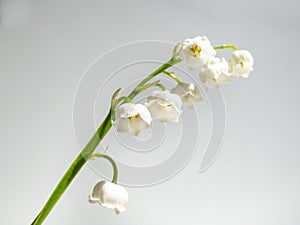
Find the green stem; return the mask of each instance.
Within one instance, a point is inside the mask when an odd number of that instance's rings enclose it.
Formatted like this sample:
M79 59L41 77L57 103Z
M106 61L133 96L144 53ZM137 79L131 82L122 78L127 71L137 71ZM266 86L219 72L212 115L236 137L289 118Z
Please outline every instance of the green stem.
M150 80L157 75L161 73L170 67L176 64L177 63L178 63L183 59L177 58L171 58L170 60L162 65L152 73L149 75L137 85L137 86L128 96L128 98L133 99L138 93L139 95L139 89Z
M112 126L111 119L112 114L112 110L110 110L106 117L90 140L74 161L59 182L46 203L31 225L38 225L42 224L53 208L80 170L85 164L91 155L92 155L96 148L103 139L108 132ZM138 84L136 88L128 95L127 99L131 100L138 94L141 87L154 77L175 64L182 60L177 58L172 58L167 62L162 65Z
M224 45L220 46L217 46L213 48L216 50L227 49L231 49L235 51L235 50L239 50L238 49L236 46L232 45Z
M175 80L179 85L181 82L181 80L171 72L169 72L165 70L166 71L161 72L163 73Z
M31 225L38 225L42 224L52 209L58 201L65 191L69 185L84 165L89 157L93 152L112 126L111 121L111 114L110 111L95 133L87 144L71 165L62 178L51 195L43 208Z
M116 104L122 103L120 102L129 103L131 102L131 98L130 100L127 96L123 96L118 99L118 103Z
M150 83L148 83L144 85L138 89L137 90L138 93L140 93L147 90L148 89L155 86L161 82L158 80L157 81Z
M161 88L162 91L168 90L167 89L163 84L159 83L158 83L154 85L160 88Z
M113 183L117 184L118 176L118 170L117 166L115 162L112 158L107 155L98 153L94 153L96 154L92 154L89 158L90 160L92 159L99 158L103 158L109 161L111 164L113 168L113 176L112 183Z

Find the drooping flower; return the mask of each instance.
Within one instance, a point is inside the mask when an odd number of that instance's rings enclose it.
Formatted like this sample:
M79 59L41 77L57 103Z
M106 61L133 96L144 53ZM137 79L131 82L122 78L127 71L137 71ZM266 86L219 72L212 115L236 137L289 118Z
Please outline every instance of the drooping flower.
M204 36L198 36L192 39L186 39L184 42L177 44L173 52L173 56L177 56L182 58L183 59L184 59L189 68L192 69L200 68L207 65L209 63L210 59L216 55L216 52L208 39Z
M116 115L116 119L114 123L114 124L119 132L127 132L137 136L142 130L150 128L152 120L151 115L147 107L141 104L126 103L121 105L117 108Z
M98 203L103 207L111 209L114 209L115 213L118 214L125 211L128 200L128 194L126 190L123 186L118 185L108 181L99 181L95 186L91 195L89 195L89 202L92 203Z
M175 87L170 92L179 95L182 99L184 107L185 106L189 108L193 108L195 103L198 102L202 101L202 99L200 91L196 85L192 83L185 83L181 82Z
M181 114L182 112L182 101L179 95L170 93L168 90L162 91L156 90L158 91L154 91L148 96L148 100L145 104L153 115L161 121L164 122L178 122Z
M201 69L200 74L200 78L207 88L217 88L221 86L223 84L229 82L229 78L231 75L229 71L229 68L228 63L225 58L221 58L215 57L210 62L206 68Z
M232 74L233 75L238 77L241 76L246 78L253 69L254 60L253 57L249 51L245 50L237 50L233 52L231 57L229 60L229 64L230 70Z

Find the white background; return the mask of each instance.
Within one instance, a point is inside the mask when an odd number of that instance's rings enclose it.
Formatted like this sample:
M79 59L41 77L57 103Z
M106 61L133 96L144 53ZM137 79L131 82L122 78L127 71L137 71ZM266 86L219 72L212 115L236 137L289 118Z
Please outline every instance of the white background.
M227 108L227 133L220 156L211 168L203 174L198 173L200 154L196 155L185 169L172 179L160 185L144 188L129 188L130 201L127 212L115 217L113 212L88 203L87 197L94 183L101 179L89 168L84 168L45 222L45 224L90 224L167 224L243 225L300 225L300 160L299 147L300 119L299 99L300 95L299 56L299 2L293 0L281 1L215 1L110 1L83 0L33 1L1 0L0 49L0 100L1 104L0 131L0 175L1 179L0 224L30 224L39 211L60 178L77 154L72 123L72 103L77 84L83 72L92 60L112 48L128 42L149 39L177 42L199 34L208 36L214 44L233 43L240 47L251 50L255 58L255 70L247 80L241 79L223 87ZM87 132L86 139L92 134Z

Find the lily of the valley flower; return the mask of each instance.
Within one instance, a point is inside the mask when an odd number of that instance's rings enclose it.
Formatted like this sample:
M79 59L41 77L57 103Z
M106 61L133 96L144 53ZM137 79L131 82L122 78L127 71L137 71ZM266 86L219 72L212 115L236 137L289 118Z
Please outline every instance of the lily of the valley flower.
M179 95L182 99L184 107L185 106L189 108L193 108L195 103L198 102L202 101L202 99L200 91L196 85L192 83L185 83L181 82L175 87L170 92Z
M246 78L253 69L254 60L253 57L249 51L245 50L237 50L235 51L234 51L230 59L229 60L229 65L232 75L237 76L237 77L241 76Z
M117 109L116 115L116 119L114 123L117 128L118 132L127 132L137 136L142 130L150 128L152 120L151 115L147 107L141 104L138 104L127 103L120 105Z
M154 91L148 96L148 100L145 104L153 115L155 115L160 121L165 122L178 122L181 114L182 112L182 101L179 95L170 93L168 90L164 90L166 91Z
M176 56L178 55L179 57L183 58L190 69L194 69L199 68L205 66L209 63L210 59L216 55L216 52L208 39L204 36L198 36L192 39L187 39L183 42L177 45L174 50L173 55Z
M89 195L89 202L92 203L98 203L103 207L111 209L114 209L115 213L118 214L125 211L128 200L128 194L125 188L122 186L106 181L102 181L98 183L97 183L93 189L93 191L91 195Z
M207 88L217 88L223 84L229 82L229 79L230 75L228 63L225 58L221 58L215 57L210 62L206 68L201 69L200 74L200 78Z

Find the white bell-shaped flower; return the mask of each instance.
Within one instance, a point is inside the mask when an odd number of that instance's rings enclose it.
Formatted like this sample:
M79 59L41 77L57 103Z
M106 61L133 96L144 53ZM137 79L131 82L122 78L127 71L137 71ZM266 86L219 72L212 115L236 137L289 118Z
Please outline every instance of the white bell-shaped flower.
M142 130L150 128L152 120L151 115L147 107L141 104L126 103L121 105L117 108L116 115L116 119L114 123L114 124L119 132L127 132L137 136Z
M200 78L207 88L217 88L221 86L221 85L230 81L229 78L231 75L229 71L229 68L228 63L225 58L221 58L215 57L210 62L206 68L201 69L200 74Z
M186 39L184 42L177 44L172 55L180 57L184 59L189 68L192 69L200 68L207 65L209 63L210 59L216 55L216 52L208 39L204 36L198 36L192 39Z
M237 76L237 77L241 76L246 78L253 69L254 60L253 57L249 51L245 50L237 50L233 52L231 57L229 60L229 65L232 75Z
M126 190L123 186L118 185L108 181L102 181L98 183L97 183L93 189L93 191L91 195L89 195L89 202L92 203L98 203L103 207L111 209L114 209L115 213L118 214L125 211L128 200L128 194Z
M178 122L181 114L182 112L182 101L179 95L170 93L168 90L163 91L157 90L158 91L154 91L148 96L148 100L145 104L153 115L161 121L164 122Z
M193 108L196 102L198 102L202 101L201 93L197 86L195 84L191 83L187 83L181 82L175 87L171 90L171 93L179 95L182 99L184 107Z

